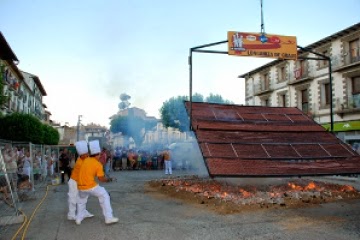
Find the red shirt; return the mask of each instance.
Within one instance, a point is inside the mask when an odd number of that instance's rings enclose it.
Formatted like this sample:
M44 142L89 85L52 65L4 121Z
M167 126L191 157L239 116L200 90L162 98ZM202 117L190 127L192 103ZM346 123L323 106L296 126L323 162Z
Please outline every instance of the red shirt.
M107 157L106 152L102 152L101 151L99 160L101 164L105 165L106 163L106 159Z

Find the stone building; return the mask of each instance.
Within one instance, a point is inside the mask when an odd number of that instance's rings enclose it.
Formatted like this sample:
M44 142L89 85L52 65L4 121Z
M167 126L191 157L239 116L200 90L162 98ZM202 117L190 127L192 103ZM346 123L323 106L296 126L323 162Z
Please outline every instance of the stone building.
M298 60L276 60L255 69L251 71L240 75L239 78L245 78L246 92L246 105L279 106L292 107L296 107L308 114L318 123L329 129L332 122L334 131L342 140L351 144L360 142L360 27L360 23L358 23L324 38L305 47L305 48L317 53L330 57L331 61L331 68L332 82L330 82L329 72L329 61L323 60L315 60L309 58L318 58L318 55L302 49L298 50ZM332 101L332 111L330 107L331 99ZM333 122L331 119L331 111Z

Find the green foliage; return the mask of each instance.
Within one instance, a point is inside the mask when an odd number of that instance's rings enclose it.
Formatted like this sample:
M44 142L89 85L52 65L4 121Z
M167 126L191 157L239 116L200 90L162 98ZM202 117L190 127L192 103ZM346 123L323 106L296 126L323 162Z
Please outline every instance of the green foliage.
M228 100L223 99L223 97L222 96L218 94L214 94L210 93L210 95L206 98L206 102L212 103L227 104L233 104L233 102Z
M187 131L189 128L189 123L185 107L184 102L188 98L185 96L178 96L177 98L173 97L163 103L163 105L160 110L161 117L163 125L166 127L172 127L177 128L181 131Z
M139 117L133 116L118 116L114 118L113 118L110 123L110 131L113 133L120 133L120 132L125 136L131 137L134 139L135 143L137 146L141 146L142 142L143 142L146 124L145 120Z
M204 102L204 98L202 94L196 93L194 95L193 93L192 100L194 102Z
M59 142L60 136L58 130L46 124L43 124L43 143L47 145L57 145Z
M157 120L155 119L153 120L146 120L145 123L145 131L147 131L152 130L155 126L156 128L157 122Z
M14 141L31 142L35 144L46 144L53 145L58 143L59 139L59 134L57 130L40 122L40 120L33 116L28 114L14 113L1 118L0 119L0 138Z
M172 127L177 128L181 131L189 131L189 118L185 108L184 100L188 100L188 96L179 96L177 97L173 97L163 103L163 105L159 111L160 111L161 118L162 122L165 127ZM199 94L200 93L195 93L192 97L192 102L202 102L219 103L232 104L232 102L228 100L223 99L222 95L214 94L210 93L210 95L204 99L203 95Z

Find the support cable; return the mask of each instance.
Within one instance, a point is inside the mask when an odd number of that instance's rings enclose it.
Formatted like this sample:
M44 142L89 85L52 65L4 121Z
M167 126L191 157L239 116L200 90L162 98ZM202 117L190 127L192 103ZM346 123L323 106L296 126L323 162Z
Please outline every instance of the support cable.
M262 35L265 35L265 28L264 24L263 11L263 0L260 0L261 10L261 31Z

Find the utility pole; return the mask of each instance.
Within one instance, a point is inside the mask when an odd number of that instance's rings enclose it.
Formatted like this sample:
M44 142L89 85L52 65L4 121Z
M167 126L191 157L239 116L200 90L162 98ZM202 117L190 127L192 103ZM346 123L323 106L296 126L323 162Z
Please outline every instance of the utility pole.
M77 129L77 141L79 141L80 133L80 129L81 119L82 115L80 115L78 116Z

